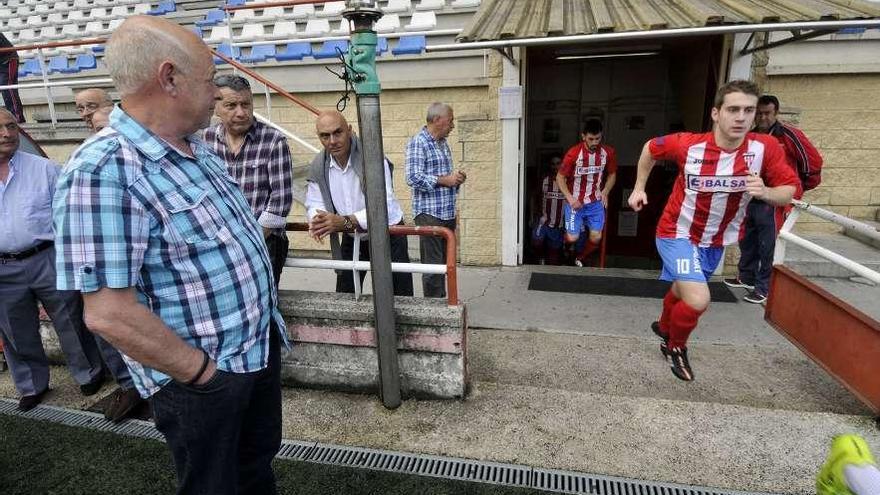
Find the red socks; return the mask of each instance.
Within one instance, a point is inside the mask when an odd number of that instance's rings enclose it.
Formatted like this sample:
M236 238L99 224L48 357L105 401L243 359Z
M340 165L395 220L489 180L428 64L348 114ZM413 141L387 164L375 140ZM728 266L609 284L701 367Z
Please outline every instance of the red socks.
M599 248L599 244L595 243L591 240L588 240L585 245L581 252L578 256L578 259L584 260Z
M670 288L663 300L663 307L661 315L659 319L659 325L661 332L667 336L669 335L669 323L671 313L674 306L679 300Z
M697 325L699 318L703 311L697 311L681 300L673 305L669 315L669 335L668 348L685 347L690 334Z

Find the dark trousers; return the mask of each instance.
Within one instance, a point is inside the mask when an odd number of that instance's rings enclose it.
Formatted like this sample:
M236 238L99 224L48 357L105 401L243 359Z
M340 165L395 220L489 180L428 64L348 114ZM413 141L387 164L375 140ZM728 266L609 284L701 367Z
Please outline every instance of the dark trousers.
M420 257L423 264L446 264L446 240L440 237L426 236L420 236ZM446 298L446 275L432 274L422 274L423 297ZM448 228L454 232L456 225L455 219L445 220L423 213L414 218L415 224L419 226L438 226Z
M766 296L769 290L769 281L772 270L772 264L777 233L775 213L776 208L760 200L753 200L748 204L744 236L739 243L741 254L738 266L740 280L749 285L754 285L756 292Z
M266 238L266 242L272 266L274 279L276 287L278 286L283 267L287 257L289 248L289 241L286 234L278 234L273 232Z
M5 108L17 118L19 123L25 122L22 103L17 89L6 89L1 91ZM19 62L18 58L13 58L5 63L0 63L0 85L14 85L18 83L18 70Z
M151 397L150 401L156 427L165 437L175 464L178 483L177 494L195 495L276 494L276 487L271 462L280 448L281 436L280 345L277 327L272 324L270 330L270 348L267 368L253 373L230 373L219 371L205 384L198 386L189 386L172 381Z
M391 262L409 263L408 245L406 236L389 236ZM412 273L394 272L392 278L394 295L401 296L413 296L413 286ZM352 272L348 270L337 271L336 293L354 293L354 283ZM354 240L352 236L344 234L340 247L342 260L351 260L353 256ZM360 241L360 261L370 261L369 240ZM358 272L362 284L367 272Z

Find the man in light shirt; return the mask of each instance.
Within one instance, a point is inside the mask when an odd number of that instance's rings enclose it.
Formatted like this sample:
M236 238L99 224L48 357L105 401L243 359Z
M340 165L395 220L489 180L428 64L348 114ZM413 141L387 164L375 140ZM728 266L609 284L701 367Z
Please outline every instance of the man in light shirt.
M362 163L362 144L342 114L336 111L328 111L320 114L316 122L316 131L324 149L316 155L310 166L306 203L311 236L320 242L329 235L333 259L351 260L353 255L354 237L349 232L355 231L362 233L367 232L367 218ZM386 197L389 225L403 224L403 210L393 196L390 162L386 158L384 164L385 171ZM391 262L409 263L407 239L403 236L390 236ZM393 273L394 295L413 296L412 276L408 273ZM354 281L349 271L338 271L337 276L336 292L354 293ZM360 260L369 260L369 240L361 236ZM336 233L344 232L341 243ZM361 283L366 272L360 272Z

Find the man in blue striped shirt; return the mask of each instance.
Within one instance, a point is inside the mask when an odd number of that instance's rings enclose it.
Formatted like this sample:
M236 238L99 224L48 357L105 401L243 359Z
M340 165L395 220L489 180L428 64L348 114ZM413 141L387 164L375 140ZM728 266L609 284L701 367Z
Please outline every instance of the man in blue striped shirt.
M106 47L106 64L122 99L106 127L77 150L59 180L55 199L58 287L82 291L87 326L123 353L141 396L150 398L157 429L164 434L177 467L178 493L276 493L271 461L280 446L281 419L279 346L287 343L284 324L279 312L269 256L260 227L222 160L192 133L208 125L218 93L213 81L215 71L211 52L192 32L161 18L136 16L128 18L113 34Z
M454 116L452 108L448 104L435 102L428 107L426 120L427 125L407 143L405 158L405 172L407 184L413 189L413 214L416 225L447 227L454 231L456 226L456 199L459 188L466 180L466 174L461 170L453 171L453 161L447 138L454 128ZM422 235L420 239L420 254L422 263L431 264L445 264L446 239ZM445 275L426 275L422 276L423 292L425 297L446 297Z

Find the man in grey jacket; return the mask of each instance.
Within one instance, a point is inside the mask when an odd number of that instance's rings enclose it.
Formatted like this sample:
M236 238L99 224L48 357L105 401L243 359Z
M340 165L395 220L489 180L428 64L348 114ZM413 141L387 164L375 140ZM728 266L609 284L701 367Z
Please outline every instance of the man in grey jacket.
M363 233L367 231L367 221L361 150L361 143L342 114L335 110L320 113L316 121L316 131L324 149L316 155L310 166L307 192L305 204L309 221L310 235L321 243L329 235L333 259L351 260L353 255L354 237L350 234L343 234L340 242L337 233L352 231ZM385 169L386 197L389 225L403 224L403 212L393 195L390 163L386 157L384 165ZM410 262L406 236L390 236L391 262ZM394 295L413 296L412 276L408 273L393 273ZM354 293L354 282L350 272L339 270L337 274L336 292ZM362 236L360 247L360 260L369 260L369 240ZM362 283L365 272L360 272Z

